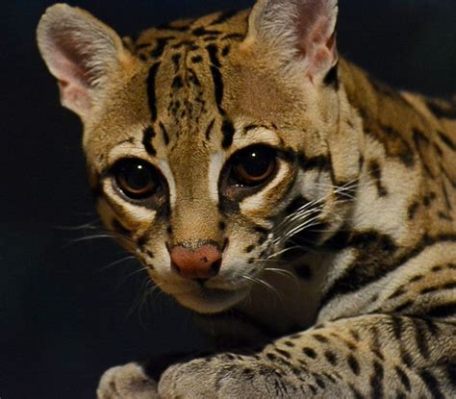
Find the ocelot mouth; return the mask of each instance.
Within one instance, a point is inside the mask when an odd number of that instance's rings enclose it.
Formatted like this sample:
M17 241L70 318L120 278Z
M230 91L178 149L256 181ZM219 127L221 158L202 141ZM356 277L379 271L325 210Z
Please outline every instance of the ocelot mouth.
M249 288L244 288L236 290L227 290L202 287L199 289L191 292L187 292L184 294L175 294L174 296L179 303L186 307L199 313L208 314L220 313L232 307L244 299L248 294L250 290Z

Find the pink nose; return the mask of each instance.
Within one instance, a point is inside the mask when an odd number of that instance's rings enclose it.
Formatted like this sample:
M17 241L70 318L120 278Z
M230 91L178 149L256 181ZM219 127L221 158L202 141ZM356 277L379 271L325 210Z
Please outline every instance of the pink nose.
M217 275L221 267L222 255L221 251L215 246L210 244L206 244L194 250L179 246L174 247L170 252L173 269L179 273L183 277L190 279L208 279Z

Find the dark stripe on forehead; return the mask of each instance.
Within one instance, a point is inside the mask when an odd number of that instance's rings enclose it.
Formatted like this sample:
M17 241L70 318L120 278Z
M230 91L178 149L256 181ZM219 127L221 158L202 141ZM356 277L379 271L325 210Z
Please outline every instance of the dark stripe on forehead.
M223 149L227 149L228 148L232 145L235 132L235 129L232 122L228 119L224 119L222 125L222 130L223 138L222 145Z
M179 50L183 48L187 48L192 51L198 50L200 47L194 41L190 40L184 40L177 43L172 46L173 49Z
M177 72L179 68L179 64L181 60L181 56L182 57L180 53L177 53L172 56L173 65L174 63L175 72Z
M221 65L220 61L218 57L218 48L214 45L209 45L206 47L210 60L211 64L210 70L212 75L214 88L214 93L217 106L220 113L223 118L222 126L221 129L223 137L222 142L222 147L225 149L229 148L232 145L235 132L234 124L228 118L224 109L222 105L224 93L224 86L223 79L222 75L220 71Z
M216 45L212 44L206 47L207 51L208 51L210 60L212 64L213 65L219 68L221 67L220 60L219 62L218 55L218 48Z
M170 141L169 135L166 129L166 128L162 122L159 123L159 124L163 139L165 145L168 145Z
M156 76L160 66L160 63L154 63L150 69L147 79L147 91L149 108L151 113L152 121L156 121L157 117L156 93Z
M218 68L213 66L211 68L211 72L213 79L214 88L216 101L219 111L223 114L225 113L222 107L222 103L224 92L224 86L222 76Z
M172 84L172 88L176 90L178 90L184 87L184 84L181 76L175 76L175 77Z
M191 59L192 62L198 64L202 62L203 61L203 57L200 55L195 55L197 56L193 56Z
M193 69L189 68L187 70L188 76L188 80L195 85L199 87L203 86L202 85L196 73Z
M197 28L193 29L191 33L196 36L215 35L219 35L223 32L212 30L207 30L203 27L199 27Z
M152 144L152 141L156 134L152 127L148 127L144 130L142 144L143 144L145 149L148 154L152 156L156 156L156 151Z
M222 104L224 92L224 88L223 79L219 68L221 65L219 60L217 56L217 47L214 45L210 45L206 47L208 53L211 64L212 64L210 70L212 75L216 102L219 110L222 114L226 114L225 113L222 107Z
M161 57L164 51L167 44L168 44L169 40L173 39L173 37L163 37L165 38L161 38L157 39L157 41L156 45L154 49L150 54L151 57L153 58L157 58Z

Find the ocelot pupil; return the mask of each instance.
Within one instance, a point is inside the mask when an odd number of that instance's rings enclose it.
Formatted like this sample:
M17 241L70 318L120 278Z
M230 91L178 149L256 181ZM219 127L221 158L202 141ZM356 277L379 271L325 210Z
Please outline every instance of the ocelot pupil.
M277 163L277 159L276 152L271 148L264 146L257 146L248 148L235 155L234 159L232 177L237 184L248 186L257 186L264 183L272 176L276 169Z
M151 182L151 175L149 171L142 165L139 164L134 166L131 170L125 170L125 181L132 190L140 191L150 186Z
M253 177L263 176L267 172L270 167L271 161L270 157L267 156L267 154L262 154L258 152L252 152L248 158L243 166L247 174Z
M156 173L154 167L140 160L128 159L119 162L114 169L114 173L117 185L124 194L130 198L137 200L146 199L152 196L156 190L158 182Z

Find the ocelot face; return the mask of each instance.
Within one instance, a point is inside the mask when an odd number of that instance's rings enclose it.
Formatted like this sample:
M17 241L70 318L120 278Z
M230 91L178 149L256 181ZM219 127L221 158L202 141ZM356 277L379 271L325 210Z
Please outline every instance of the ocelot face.
M91 183L97 198L97 207L107 229L112 232L122 245L139 259L157 285L184 305L199 312L210 313L223 311L245 298L262 273L278 260L276 255L286 246L293 246L302 252L325 241L342 223L346 206L345 195L359 167L356 137L340 133L338 123L338 88L334 40L324 40L314 61L311 52L290 50L290 37L273 41L267 24L262 22L261 1L248 20L249 13L211 15L189 23L176 23L165 28L146 31L134 44L127 39L122 43L114 32L85 12L65 6L53 6L39 29L40 48L51 70L60 81L64 104L78 113L84 122L84 144ZM94 52L94 56L76 68L65 69L65 62L80 62Z
M220 63L225 65L213 72L206 47L189 53L187 49L174 50L170 42L157 69L152 65L143 71L138 85L130 90L138 97L138 109L132 109L130 98L104 115L125 114L126 108L131 115L124 125L122 120L115 122L115 129L105 133L96 128L91 131L85 144L90 160L102 159L103 170L98 169L97 162L90 164L98 189L97 205L104 223L127 249L137 256L157 285L184 305L201 312L216 312L226 309L244 298L282 244L274 234L286 214L286 209L296 192L299 158L287 136L287 130L277 128L275 120L265 119L251 113L250 109L218 103L217 89L227 94L241 89L231 84L222 73L230 68L228 59L220 57ZM106 146L105 134L119 139ZM191 62L202 57L204 62ZM101 120L98 126L108 123Z

